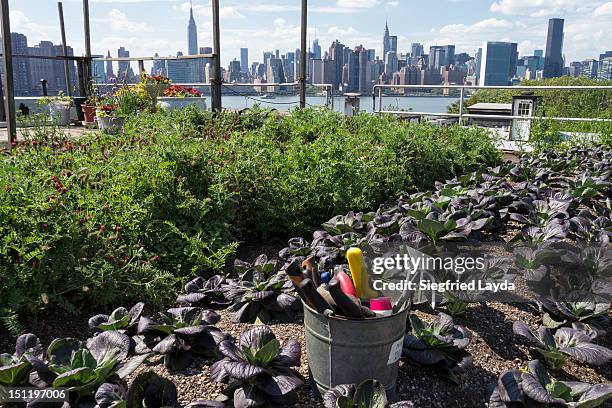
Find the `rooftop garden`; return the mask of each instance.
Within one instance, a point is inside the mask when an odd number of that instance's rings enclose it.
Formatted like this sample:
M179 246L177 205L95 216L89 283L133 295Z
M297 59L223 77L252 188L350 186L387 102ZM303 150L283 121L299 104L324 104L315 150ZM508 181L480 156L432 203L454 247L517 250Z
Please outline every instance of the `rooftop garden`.
M572 146L567 142L543 146L533 154L502 158L486 131L476 128L407 123L391 116L358 115L350 119L324 109L293 110L291 116L260 109L215 114L192 107L168 112L140 108L126 116L125 128L113 134L94 132L73 140L40 125L1 157L0 174L0 386L67 387L69 405L81 407L255 407L259 406L392 407L545 407L549 406L592 407L602 405L612 394L610 314L611 159L607 138L596 145ZM352 311L359 319L377 320L357 298L335 304L336 288L351 282L359 293L361 274L372 269L371 259L357 264L353 255L401 244L429 252L445 245L499 246L498 258L487 261L486 277L491 283L512 282L520 288L511 302L452 291L425 301L411 297L406 330L399 343L396 393L391 393L376 379L337 385L319 395L309 380L309 361L302 316L314 306L304 294L310 282L330 277L328 293L321 290L326 316Z

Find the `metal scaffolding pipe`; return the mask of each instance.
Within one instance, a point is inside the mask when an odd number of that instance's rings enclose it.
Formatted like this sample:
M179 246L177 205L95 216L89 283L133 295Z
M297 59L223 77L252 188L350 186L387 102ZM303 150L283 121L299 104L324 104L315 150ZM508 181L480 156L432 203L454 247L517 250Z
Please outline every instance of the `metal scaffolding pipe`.
M213 77L211 80L211 104L212 110L216 112L221 111L222 107L221 84L222 86L221 69L221 54L220 35L219 4L219 0L212 0L213 37L213 50L214 54L213 71Z
M9 13L9 4L8 0L0 0L1 27L2 33L2 38L4 50L3 54L4 74L4 92L5 96L4 100L6 117L6 122L9 144L16 142L16 120L14 100L13 68L11 35Z
M68 56L65 28L63 8L62 2L58 2L58 10L60 26L62 52L64 57ZM66 58L63 63L64 67L64 76L66 87L67 95L72 97L72 91L70 82L69 63Z
M81 96L87 96L88 85L91 79L91 59L92 55L91 50L91 40L90 21L89 4L89 0L83 0L83 6L84 28L85 52L85 56L87 59L85 66L82 68L84 69L83 76L83 80L86 85L84 91Z
M300 64L300 76L299 80L300 84L300 108L306 108L306 87L307 65L307 0L302 0L301 13L301 49L300 51L301 55Z

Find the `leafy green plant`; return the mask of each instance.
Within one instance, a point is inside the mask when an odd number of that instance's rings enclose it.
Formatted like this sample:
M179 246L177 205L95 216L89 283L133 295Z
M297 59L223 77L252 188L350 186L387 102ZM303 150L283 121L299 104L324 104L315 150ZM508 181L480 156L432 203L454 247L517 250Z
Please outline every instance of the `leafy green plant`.
M162 312L153 318L141 317L138 324L138 341L156 353L164 355L164 365L171 370L181 370L190 365L194 355L209 357L216 357L216 345L226 337L220 330L213 326L220 320L220 316L215 312L193 307L171 308L166 312Z
M455 326L452 318L444 313L439 313L435 320L429 324L425 324L414 313L409 316L412 332L404 337L402 355L410 360L420 364L431 366L440 371L442 375L454 382L458 383L457 373L471 363L472 357L464 350L469 344L471 339L468 331L461 326Z
M549 297L544 298L540 298L539 302L544 313L542 319L544 326L554 329L562 326L571 324L576 322L586 324L598 331L600 334L605 335L610 322L608 315L610 308L610 303L608 302L587 299L575 301L563 301Z
M534 331L521 321L515 321L513 325L513 332L517 335L524 337L530 345L536 348L539 353L544 357L547 365L553 370L557 370L563 367L566 362L566 356L569 356L580 362L595 365L603 365L612 360L612 351L602 346L592 343L593 337L583 330L575 328L570 328L564 327L557 330L554 335L548 328L542 326L536 331Z
M596 407L601 405L612 396L612 386L608 384L591 384L575 381L562 381L551 378L543 364L538 360L533 360L528 363L526 370L513 370L502 372L489 398L489 407L494 408L519 407L543 407L558 406L578 408Z
M120 383L105 383L100 386L95 394L96 408L122 408L173 407L177 406L178 402L178 392L175 384L171 381L151 371L147 371L139 374L131 383L129 388Z
M237 270L242 272L238 280L229 280L224 289L225 297L232 302L231 310L235 311L234 323L243 323L254 322L258 319L265 323L275 320L283 322L291 322L295 320L299 311L301 311L301 303L298 298L289 294L293 290L293 286L284 273L279 273L275 262L268 262L266 255L261 255L251 264L237 260L235 266Z
M116 309L109 315L99 314L94 316L89 319L88 324L90 329L95 332L102 331L106 331L121 330L126 332L131 335L135 334L139 319L144 307L144 303L138 303L128 310L122 307Z
M47 350L45 360L34 356L29 358L35 372L30 377L30 382L39 387L65 387L69 389L71 403L77 405L81 399L91 398L99 386L114 379L123 379L135 371L151 354L144 354L128 358L130 347L130 337L117 331L106 331L93 338L89 339L85 344L78 340L70 338L56 339L52 341Z
M8 387L13 387L26 384L32 365L29 360L29 356L37 357L41 357L43 352L41 344L38 338L32 334L23 334L17 338L16 343L15 351L12 355L7 353L0 354L0 385Z
M101 307L144 300L152 306L169 306L176 298L176 291L197 276L208 277L221 273L237 245L233 242L252 234L257 237L288 236L313 230L336 213L369 211L405 191L432 187L434 182L499 162L499 154L486 134L475 129L447 128L403 123L397 119L364 115L348 120L336 113L313 109L297 111L290 118L256 108L248 112L215 114L191 109L153 113L146 110L128 116L124 132L116 136L87 134L77 140L56 135L50 126L34 128L28 141L20 141L0 162L0 271L5 278L0 283L0 315L18 334L17 316L28 318L43 308L60 307L72 312L85 303ZM359 237L347 237L337 251ZM371 223L370 215L365 212L360 223ZM383 232L385 223L379 219L378 229ZM395 232L398 226L394 223L388 232Z
M211 366L209 372L212 379L218 382L230 384L222 393L229 399L233 401L233 406L237 408L258 407L267 404L293 404L297 402L296 390L303 385L300 375L290 368L300 365L300 343L295 340L291 340L282 348L269 326L261 325L253 328L243 333L237 346L234 341L226 340L219 344L219 351L225 357Z
M225 297L224 289L227 284L227 280L220 275L215 275L208 279L200 277L196 278L186 284L185 289L186 294L177 296L177 304L198 307L205 307L215 309L223 309L233 303Z
M387 399L385 386L375 380L365 380L359 384L344 384L335 387L326 392L323 396L323 401L326 408L414 408L413 402L408 401L403 401L389 404Z

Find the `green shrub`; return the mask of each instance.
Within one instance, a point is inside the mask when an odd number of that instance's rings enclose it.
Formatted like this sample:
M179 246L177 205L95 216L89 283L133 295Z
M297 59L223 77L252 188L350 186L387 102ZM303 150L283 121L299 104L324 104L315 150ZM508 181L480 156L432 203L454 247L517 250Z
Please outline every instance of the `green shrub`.
M221 272L236 246L233 241L247 235L284 238L313 230L331 216L351 210L371 210L404 192L433 187L434 181L496 163L500 158L485 132L475 129L408 124L391 117L362 115L349 119L325 110L294 111L291 117L257 109L247 113L216 114L187 109L170 113L142 114L129 120L125 134L114 136L87 135L78 141L28 141L0 160L0 277L0 312L8 326L14 326L18 312L35 313L48 305L72 309L86 303L105 305L138 300L164 304L175 299L176 290L190 277Z
M543 97L534 116L612 119L612 81L603 81L581 77L576 78L566 77L523 81L520 85L531 86L609 86L610 90L582 90L562 91L558 90L534 89L534 94ZM562 148L577 145L582 145L592 139L593 133L597 135L599 144L606 146L612 146L612 123L599 121L567 122L541 119L533 122L532 131L532 142L536 150L540 151L551 148ZM465 102L466 107L482 102L501 103L511 103L513 96L519 95L525 91L506 89L479 89L470 96ZM449 112L458 113L460 105L456 102L449 107ZM580 134L573 140L560 132L572 132Z

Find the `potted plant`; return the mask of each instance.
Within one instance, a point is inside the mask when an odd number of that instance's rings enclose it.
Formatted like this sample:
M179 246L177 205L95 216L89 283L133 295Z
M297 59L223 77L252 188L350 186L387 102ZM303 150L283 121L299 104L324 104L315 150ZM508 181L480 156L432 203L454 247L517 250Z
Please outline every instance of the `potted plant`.
M101 129L114 132L123 129L127 117L132 116L144 111L153 110L153 100L140 83L135 85L122 86L113 94L106 99L102 105L97 108L96 113L98 124Z
M120 115L122 114L119 111L119 105L110 100L105 103L97 107L95 114L95 118L98 124L99 129L106 132L115 132L123 129L125 122L125 117Z
M93 95L89 95L86 100L81 106L84 116L84 124L93 124L96 120L96 113L97 107L100 103L99 97Z
M100 97L96 93L96 89L94 88L93 83L90 83L87 97L80 106L82 110L83 114L83 118L84 124L90 124L95 123L96 119L96 111L97 107L100 103Z
M170 111L177 108L183 108L190 105L195 105L202 109L207 109L206 101L201 92L194 88L177 85L172 85L164 91L164 96L157 105L164 110Z
M165 90L170 87L171 81L166 77L159 75L149 75L144 72L141 75L141 80L140 84L144 87L151 98L155 99L159 97L164 94Z
M67 96L61 90L56 97L45 97L40 99L39 103L43 105L47 105L52 118L58 126L67 126L70 122L70 118L71 108L73 104L71 97Z

